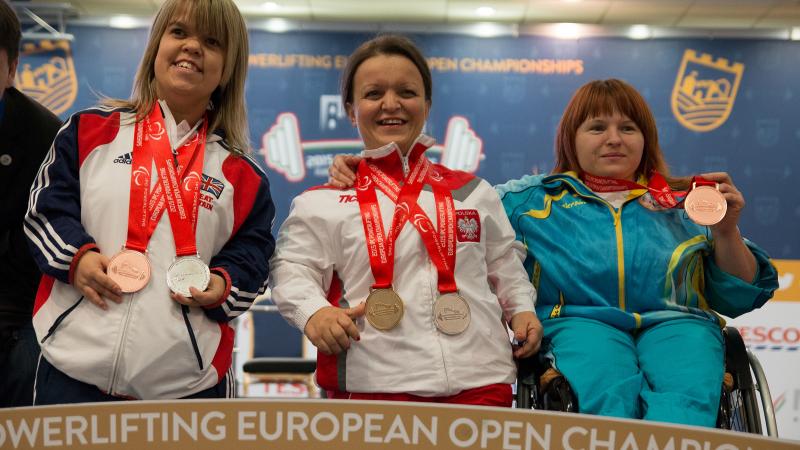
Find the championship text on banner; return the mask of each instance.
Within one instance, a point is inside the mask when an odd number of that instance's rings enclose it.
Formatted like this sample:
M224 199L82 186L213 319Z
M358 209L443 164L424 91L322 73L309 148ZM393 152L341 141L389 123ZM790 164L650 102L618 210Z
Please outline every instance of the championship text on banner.
M411 403L388 403L324 400L273 401L240 399L223 401L127 402L48 407L0 409L0 449L10 449L91 447L99 449L210 449L233 448L239 450L272 448L325 450L432 448L440 449L627 450L769 450L800 449L800 443L732 432L572 414L509 409Z

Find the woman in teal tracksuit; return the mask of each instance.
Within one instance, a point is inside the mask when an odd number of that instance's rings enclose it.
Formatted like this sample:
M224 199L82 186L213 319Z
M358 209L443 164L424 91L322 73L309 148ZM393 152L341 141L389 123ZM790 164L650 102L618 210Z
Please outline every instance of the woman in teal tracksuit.
M574 388L581 412L705 426L715 425L723 372L722 320L717 313L735 317L764 305L777 287L777 274L764 251L740 236L737 224L744 201L726 173L703 174L704 179L716 182L728 205L724 220L708 228L689 221L683 209L669 207L663 199L658 181L665 181L674 189L686 188L689 180L669 177L658 143L654 117L638 91L620 80L592 81L578 90L567 107L559 125L556 145L557 167L551 176L527 176L498 187L518 239L527 244L526 266L538 293L537 314L544 324L545 338L543 349Z

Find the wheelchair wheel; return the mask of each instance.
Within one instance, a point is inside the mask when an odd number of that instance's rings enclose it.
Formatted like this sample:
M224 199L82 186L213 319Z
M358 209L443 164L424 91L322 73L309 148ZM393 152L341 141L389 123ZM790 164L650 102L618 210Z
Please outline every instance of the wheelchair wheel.
M717 428L758 434L762 434L761 418L759 412L759 407L756 397L756 387L753 381L750 364L744 342L737 330L732 327L727 327L724 331L726 359L726 374L730 374L730 379L723 386L717 423Z

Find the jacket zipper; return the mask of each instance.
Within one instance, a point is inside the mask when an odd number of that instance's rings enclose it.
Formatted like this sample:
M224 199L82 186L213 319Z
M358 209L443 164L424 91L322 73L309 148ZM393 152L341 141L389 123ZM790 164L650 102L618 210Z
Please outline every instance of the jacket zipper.
M563 181L573 187L575 194L581 197L598 201L606 205L612 214L615 231L617 255L618 283L618 303L621 310L625 311L625 277L624 254L623 238L621 222L621 210L623 205L633 199L626 200L619 209L614 208L610 203L599 197L595 196L588 196L579 192L577 188L568 181Z
M117 384L117 380L119 368L123 348L124 339L127 333L127 329L129 325L132 307L134 303L135 293L133 293L128 301L127 309L125 313L125 318L118 342L116 356L115 354L111 378L108 393L114 396L115 390L115 385Z
M56 319L48 330L47 334L46 334L39 343L42 344L54 334L56 330L66 317L73 311L74 311L84 298L82 295L73 305L57 317Z
M189 307L185 305L181 305L182 312L185 324L191 341L192 345L200 370L202 371L204 367L201 354L199 349L193 329L189 320L188 315Z

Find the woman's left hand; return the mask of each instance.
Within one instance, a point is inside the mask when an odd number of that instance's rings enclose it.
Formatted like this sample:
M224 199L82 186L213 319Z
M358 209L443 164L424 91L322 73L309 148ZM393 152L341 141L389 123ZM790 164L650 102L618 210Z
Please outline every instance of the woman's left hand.
M699 175L705 179L719 184L718 188L725 198L727 203L727 211L725 216L720 222L715 225L711 226L712 233L716 236L738 235L737 227L741 212L745 205L745 201L743 196L733 183L731 178L727 172L714 172Z
M528 311L515 314L511 320L511 328L514 334L514 338L522 344L514 349L513 356L516 358L526 358L531 356L539 350L543 333L543 329L541 324L534 312Z
M212 273L210 277L209 284L205 291L201 291L194 287L189 287L192 297L188 298L178 293L171 293L171 298L175 301L186 306L201 307L213 304L219 302L225 291L226 285L225 280L219 275Z

